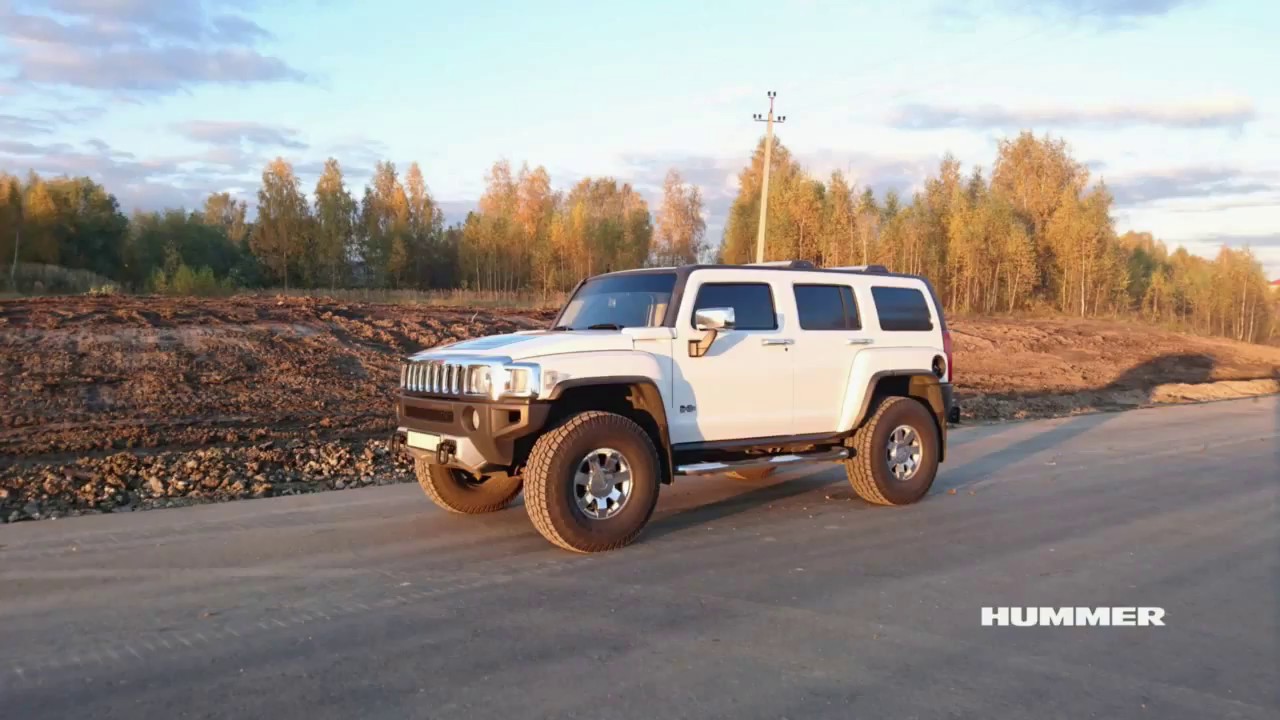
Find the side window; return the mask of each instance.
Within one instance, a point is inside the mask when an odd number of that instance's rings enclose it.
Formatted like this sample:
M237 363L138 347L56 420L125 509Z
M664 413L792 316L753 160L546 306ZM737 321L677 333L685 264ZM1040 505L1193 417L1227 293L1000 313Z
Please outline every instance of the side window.
M846 315L847 329L852 330L859 330L862 328L860 316L853 292L851 287L842 285L840 289Z
M795 285L794 290L797 306L800 327L805 330L852 330L861 329L851 287L843 285Z
M763 283L725 283L700 285L694 307L695 315L697 310L706 308L727 307L734 309L736 330L771 330L777 328L777 320L770 285Z
M934 329L928 305L921 291L913 288L889 287L872 287L871 291L882 330L889 331L928 331Z

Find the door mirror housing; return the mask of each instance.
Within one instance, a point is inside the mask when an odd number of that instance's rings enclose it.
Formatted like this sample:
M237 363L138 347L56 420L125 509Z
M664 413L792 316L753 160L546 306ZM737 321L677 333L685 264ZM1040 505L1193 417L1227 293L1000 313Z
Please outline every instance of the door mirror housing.
M733 329L735 322L735 310L730 307L719 307L717 308L705 308L696 311L694 323L697 330L710 331L721 331Z
M706 308L695 311L694 324L696 329L707 332L700 340L689 340L688 349L690 357L702 357L707 353L718 334L732 329L735 324L735 316L734 309L730 307Z

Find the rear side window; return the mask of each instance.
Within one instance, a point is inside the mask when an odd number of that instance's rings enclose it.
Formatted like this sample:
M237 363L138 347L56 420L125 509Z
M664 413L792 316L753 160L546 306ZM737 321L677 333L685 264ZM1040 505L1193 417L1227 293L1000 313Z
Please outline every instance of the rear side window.
M872 287L871 291L882 331L928 331L934 329L929 308L922 291L912 288L888 287Z
M697 310L708 308L733 308L735 316L735 328L742 330L771 330L777 328L776 315L770 285L763 283L725 283L721 284L705 284L700 286L694 307L695 315Z
M800 327L805 330L860 330L860 321L851 288L844 285L795 285L794 289Z

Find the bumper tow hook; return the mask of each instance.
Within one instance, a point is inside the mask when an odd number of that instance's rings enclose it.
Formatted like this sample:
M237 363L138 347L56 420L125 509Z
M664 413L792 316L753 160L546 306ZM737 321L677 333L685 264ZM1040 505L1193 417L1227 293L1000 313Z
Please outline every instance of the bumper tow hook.
M449 440L444 440L439 443L436 449L436 462L440 465L445 465L449 464L456 452L456 442Z

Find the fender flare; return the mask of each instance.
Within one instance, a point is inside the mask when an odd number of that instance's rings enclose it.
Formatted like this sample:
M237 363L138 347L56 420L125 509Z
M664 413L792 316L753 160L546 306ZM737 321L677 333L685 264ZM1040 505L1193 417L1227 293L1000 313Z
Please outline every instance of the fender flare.
M856 431L867 416L881 379L888 377L908 377L908 396L916 399L926 404L934 418L939 436L939 462L945 461L947 422L947 406L941 382L932 370L916 369L881 370L871 375L868 390L863 396L859 410L854 420L852 431Z
M662 395L654 380L646 376L600 376L565 380L553 387L547 398L548 402L553 403L561 397L566 390L585 387L606 386L624 386L630 389L628 397L635 409L646 412L654 419L659 435L659 445L658 450L663 469L663 484L672 484L674 477L674 465L667 416Z

